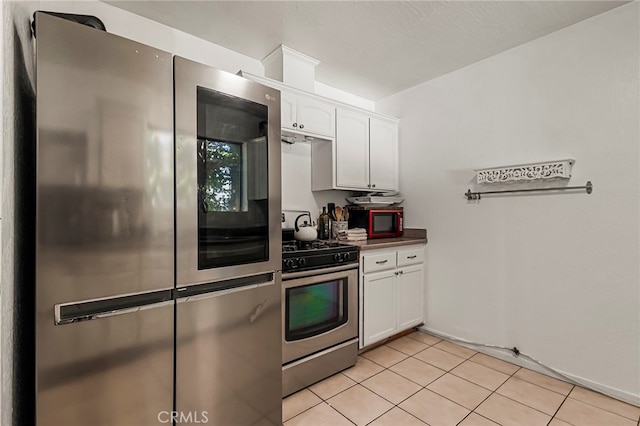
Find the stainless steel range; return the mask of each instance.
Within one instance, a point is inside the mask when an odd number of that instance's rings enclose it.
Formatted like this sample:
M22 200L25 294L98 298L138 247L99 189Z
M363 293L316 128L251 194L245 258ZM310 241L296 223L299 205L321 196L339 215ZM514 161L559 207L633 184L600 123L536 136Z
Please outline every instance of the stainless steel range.
M283 305L283 394L284 397L355 364L357 358L358 342L358 252L356 247L344 244L319 241L307 242L285 241L283 236L282 297Z

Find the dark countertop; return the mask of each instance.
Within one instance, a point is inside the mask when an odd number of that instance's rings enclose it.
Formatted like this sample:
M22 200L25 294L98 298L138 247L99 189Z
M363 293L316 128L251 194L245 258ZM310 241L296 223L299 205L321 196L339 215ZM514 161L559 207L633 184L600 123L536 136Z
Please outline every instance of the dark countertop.
M357 246L360 251L394 247L411 245L414 244L426 244L427 240L426 229L421 229L409 228L404 230L404 234L402 237L392 238L382 238L359 241L349 241L341 240L338 242L342 243Z

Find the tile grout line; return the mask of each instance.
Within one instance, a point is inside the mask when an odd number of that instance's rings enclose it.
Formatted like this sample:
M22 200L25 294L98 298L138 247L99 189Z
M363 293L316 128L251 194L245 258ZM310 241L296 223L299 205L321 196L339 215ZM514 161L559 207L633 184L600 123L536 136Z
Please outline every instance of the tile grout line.
M316 394L307 387L308 388L303 388L307 390L308 390L314 395L320 399L320 402L314 404L295 415L286 420L283 420L283 425L286 421L287 422L317 406L326 401L318 395ZM290 395L286 398L288 398L292 395ZM300 392L299 390L295 393ZM292 394L293 395L296 393Z
M637 421L625 415L612 411L608 409L597 406L585 401L572 397L568 394L566 399L570 399L584 404L617 416L635 422ZM628 405L634 406L623 401L621 401L603 394L600 394L606 397L615 400L613 401L621 402ZM636 422L640 425L640 419ZM579 387L578 385L573 385L575 389L575 387ZM586 389L581 387L580 387L581 389Z
M373 375L338 393L335 396L357 385L360 385L375 395L392 404L392 407L382 413L378 416L366 424L370 424L386 414L395 408L399 409L422 422L423 421L410 413L402 409L399 405L400 404L426 388L426 387L406 377L391 370L390 368L408 359L414 357L390 346L386 344L380 346L386 346L401 353L407 357L387 367L384 366L366 357L359 355L371 362L383 368L383 370ZM397 404L387 399L383 396L370 389L364 385L362 383L384 372L384 371L388 371L393 374L395 374L421 387L415 392L411 394L398 403ZM419 342L427 346L424 350L434 345L428 345L423 342ZM429 383L430 384L447 373L445 370L445 373ZM416 360L422 362L422 361L414 358ZM422 350L417 352L417 353L422 352ZM426 364L431 366L431 364L425 363ZM343 417L345 416L341 413L340 413Z
M560 410L561 408L569 397L569 395L573 390L575 388L575 384L567 394L553 415L551 419L548 424L556 418L556 416ZM569 422L558 418L558 420L565 422L569 424L573 425L573 424Z
M437 368L443 371L445 371L445 373L436 378L424 386L419 384L421 387L421 389L412 394L403 400L398 404L397 403L398 408L402 409L402 408L398 406L400 404L421 391L426 390L435 394L469 411L469 412L465 417L465 418L474 410L470 410L466 407L463 406L459 403L455 401L428 388L428 386L443 377L447 374L451 374L451 370L456 367L454 367L450 370L443 370L440 368L428 363L416 358L414 358L416 360L422 362L435 368ZM461 379L473 384L475 383L470 382L466 379L460 378ZM412 381L412 380L407 378L407 380L411 381L413 383L417 383ZM399 374L394 372L391 369L390 371L396 374ZM399 375L403 378L405 376ZM458 376L453 375L457 378ZM464 420L463 418L461 421ZM410 357L413 358L412 356Z
M593 404L575 397L571 397L570 395L575 388L583 389L587 391L592 392L600 396L611 399L614 401L622 403L630 406L636 408L640 408L640 407L634 405L618 399L611 397L600 392L589 389L578 385L572 384L573 386L571 390L567 395L567 398L577 401L608 412L630 420L638 423L639 426L640 426L640 417L636 420L627 416Z
M469 359L479 352L476 352L468 358L459 357L459 356L451 353L442 349L437 348L435 348L447 353L458 357L463 359L463 361L455 366L448 370L443 370L443 369L439 367L422 360L414 357L417 353L413 355L409 355L408 358L406 358L399 362L394 364L389 367L384 367L386 371L387 370L391 371L392 373L397 374L406 379L421 386L421 389L420 389L406 398L398 404L394 406L398 406L399 409L403 409L397 405L405 401L411 397L412 396L423 390L426 390L435 394L461 407L464 409L469 410L469 412L465 417L466 419L471 412L475 412L474 410L495 392L495 391L484 387L456 375L450 372L454 369L463 363L471 360ZM481 402L472 410L470 410L459 403L451 399L432 390L427 388L428 386L436 381L446 375L447 374L451 374L456 377L460 378L460 379L472 384L482 387L484 389L491 391L491 393ZM392 367L403 361L404 361L409 358L412 358L417 361L422 362L428 365L438 369L445 372L441 375L430 382L426 385L422 385L418 383L414 382L414 381L399 374L394 372L394 371L389 369ZM445 340L441 340L441 341L429 346L421 351L417 352L419 353L422 352L430 347L432 347ZM509 378L518 371L519 371L521 367L520 367L510 376L509 377ZM507 374L506 373L498 371L499 370L491 369L494 371L501 372L499 373L505 374ZM379 396L387 401L385 398L372 391L375 394ZM369 359L370 361L375 363L374 361ZM483 417L479 413L475 413ZM508 377L505 381L505 383L508 379ZM478 363L473 362L477 365ZM375 364L379 365L381 365L377 363ZM463 417L463 419L461 421L465 419ZM371 389L366 388L369 390Z
M357 424L351 420L335 408L329 404L325 401L322 402L324 402L333 410L348 421L348 422L352 423L352 424L357 426Z
M470 412L465 418L469 416L472 412L484 418L486 418L495 423L500 424L495 420L485 416L476 411L476 409L486 401L493 395L496 393L497 389L498 389L518 372L523 367L519 367L519 368L509 375L509 376L499 387L494 390ZM465 380L467 379L462 378L461 379ZM497 370L493 369L495 370L493 371L499 371ZM506 373L502 372L504 374L508 374Z
M557 380L563 383L567 383L573 385L567 394L556 391L520 377L515 377L516 374L525 367L522 367L504 360L485 354L484 355L502 362L518 367L514 372L510 374L508 378L494 390L489 389L468 380L463 377L458 376L451 372L466 361L470 361L474 363L498 372L503 374L507 374L505 372L487 365L482 364L471 359L475 356L483 352L475 352L466 358L442 348L435 347L442 342L447 342L457 346L457 343L448 341L444 339L439 339L436 343L428 344L409 335L405 336L411 340L427 346L412 355L388 345L388 343L381 345L405 355L405 358L392 364L387 367L365 356L359 355L371 362L383 368L380 372L374 374L359 382L353 381L356 383L330 397L330 399L360 383L365 388L389 403L393 404L393 407L383 413L371 422L387 413L395 407L397 407L403 411L399 405L419 392L425 389L438 395L466 409L467 408L452 400L428 388L427 387L447 374L450 374L469 383L479 386L492 392L472 410L465 417L462 421L468 417L472 412L482 417L486 417L474 411L495 393L514 402L525 406L543 414L549 416L550 414L543 412L538 409L527 404L513 399L497 392L507 381L513 377L535 386L541 389L553 392L564 397L562 402L551 416L550 422L555 418L560 409L566 401L571 393L577 386L577 385L548 376L542 373L537 374ZM420 389L405 398L397 404L393 403L361 383L384 372L386 370L403 378L408 380L412 383L419 385ZM416 382L411 379L393 371L391 368L404 361L410 358L445 372L425 385ZM464 359L461 363L448 370L444 370L440 367L434 365L421 359L414 357L418 354L432 347L449 354ZM597 406L585 401L575 398L570 398L577 401L620 417L633 421L635 420L617 412L611 411L608 409ZM637 421L637 425L640 426L640 417ZM612 398L615 402L619 400ZM415 333L421 333L416 330ZM414 417L411 413L407 413ZM327 401L320 397L325 402ZM345 375L347 378L352 379ZM426 333L422 334L430 335Z
M341 416L351 423L357 425L326 401L328 400L323 398L317 394L307 387L306 389L310 391L314 395L318 397L321 401L315 404L299 413L294 416L283 422L283 424L290 421L295 418L312 409L324 403ZM358 384L359 384L357 381L356 384L351 386L348 388L328 398L329 399L337 395Z
M462 363L454 367L448 372L454 376L467 381L481 387L482 388L490 391L493 393L507 381L512 377L510 376L501 383L496 389L492 389L471 381L452 372L455 368L459 367ZM506 375L508 375L505 373L501 373ZM474 364L477 364L475 361ZM478 364L478 365L482 365L480 364Z
M561 381L561 382L570 384L573 387L568 391L566 395L547 388L536 383L534 383L516 376L515 378L536 386L542 389L550 391L560 395L565 396L562 402L551 417L550 422L556 417L556 415L562 406L569 397L572 390L577 386L570 383L551 377L551 378L555 380ZM526 406L534 409L541 412L540 410L518 401L516 401ZM506 396L498 394L506 398L514 400ZM557 419L570 424L569 422L559 419ZM524 368L526 367L520 367L519 371ZM542 376L550 377L545 375L541 373L537 373L544 375ZM514 377L517 371L511 376ZM544 413L542 413L548 415L550 414Z
M321 396L310 389L310 387L306 388L308 389L317 396L323 401L326 402L330 399L352 388L361 383L362 382L357 382L354 380L345 375L347 378L354 382L354 384L352 384L346 388L326 398L326 399ZM342 372L339 372L335 374L337 375L338 374L342 374ZM380 373L377 373L370 377L372 377ZM321 381L319 382L314 383L314 385L318 383L323 382ZM334 376L329 376L332 377Z
M437 343L436 345L431 345L435 348L453 355L457 356L466 360L469 360L477 354L480 353L476 351L459 345L462 349L465 349L473 352L474 353L466 357L450 351L444 348L436 347ZM455 343L443 340L437 344L444 342L450 343L456 345Z
M387 370L392 373L397 375L407 380L420 386L420 389L413 393L408 396L398 403L396 404L388 400L381 395L363 385L366 389L370 391L376 395L382 398L394 406L380 415L367 424L369 424L376 420L395 408L397 408L410 415L420 421L428 425L428 424L415 416L409 412L399 407L399 405L418 393L425 389L431 391L425 387L429 385L424 386L413 381L393 371L388 368L384 370L376 374L376 375L381 373ZM443 374L429 383L430 384L437 380L445 374ZM452 402L458 405L461 405L455 402L450 400ZM410 355L409 358L412 358ZM358 383L361 384L362 382ZM394 364L395 365L398 363Z
M518 371L525 367L516 366L519 368L509 375L508 374L496 369L476 362L471 360L471 358L481 352L473 351L476 352L467 358L464 358L445 350L446 349L435 348L447 353L459 357L465 360L448 370L445 370L445 374L442 375L435 379L425 386L423 388L440 396L446 399L451 402L456 404L466 409L468 408L464 407L457 402L452 400L445 396L431 390L426 387L447 374L450 374L460 379L468 382L478 386L491 392L486 398L482 401L472 410L470 412L465 418L472 412L474 412L479 415L485 417L475 411L478 407L494 394L497 394L516 403L517 403L534 410L542 414L547 416L551 416L550 421L555 417L555 414L553 415L543 412L536 408L522 402L513 399L501 394L496 391L511 378L515 376ZM492 370L509 376L505 379L495 390L490 389L461 377L452 372L453 370L467 361L472 362L475 364L479 365ZM517 377L516 378L525 382L549 391L553 392L557 394L562 395L561 393L553 391L537 384ZM412 354L408 357L419 361L424 362L429 365L442 370L442 368L416 358ZM574 384L572 388L565 396L565 398L556 411L557 412L564 402L573 388L576 386ZM419 352L420 353L427 349L431 347L435 347L436 344L440 343L439 341L435 344L431 345ZM383 368L387 369L403 361L399 361L399 362L394 364L389 367L385 367L381 365ZM449 342L455 345L457 343ZM381 395L375 394L381 397L384 399ZM375 363L375 361L368 359L371 361ZM419 389L416 393L421 391ZM382 346L388 346L386 344ZM446 340L441 340L442 342ZM497 359L499 358L491 357ZM412 397L415 393L411 395ZM376 363L377 365L381 364ZM409 398L405 398L405 400L407 399ZM495 420L489 419L493 421ZM411 381L414 383L416 382ZM399 352L404 353L400 351ZM486 355L489 356L491 355ZM502 361L504 360L499 360ZM508 361L503 361L506 362ZM511 364L514 365L516 364ZM541 374L543 373L538 373ZM568 382L563 382L566 383ZM612 413L615 414L617 413ZM640 422L639 425L640 426Z
M552 389L542 386L537 383L532 382L523 378L517 377L516 378L523 381L541 388L555 393L564 396L565 398L560 406L565 402L567 398L580 402L593 407L624 418L638 423L636 424L640 426L640 417L636 420L627 416L611 410L606 408L603 408L577 398L570 397L569 394L577 387L593 392L597 394L628 405L634 406L633 404L629 404L624 401L611 397L600 392L585 388L576 384L562 380L534 370L530 370L541 375L561 382L566 383L572 386L571 390L566 395L562 393ZM467 360L499 372L501 372L504 374L508 374L489 366L481 364L471 359L477 354L481 354L512 365L519 367L511 376L521 369L528 369L524 367L518 366L510 362L485 354L481 352L475 351L476 353L470 357L465 360ZM445 339L441 339L438 343L431 345L433 348L437 344L441 342L448 342L452 344L460 346L466 349L473 350L457 344L456 342L450 341ZM460 357L459 355L455 354L444 349L436 348L456 356ZM518 402L522 404L521 402L512 399L512 401ZM534 407L529 407L534 409ZM505 396L500 394L498 395ZM524 405L529 406L525 404Z
M330 397L330 399L358 385L362 386L365 389L371 392L375 395L381 398L388 403L392 404L392 407L382 413L378 416L366 424L369 424L377 419L381 417L393 409L397 407L402 410L398 405L387 399L384 396L380 395L373 390L363 385L363 382L372 378L388 370L390 372L404 378L404 377L392 371L388 368L383 368L383 370L359 382L357 382L353 385ZM325 400L322 401L326 403L330 406L341 415L346 418L347 417L340 412ZM400 403L404 402L404 401L422 390L423 389L419 389L419 390L413 393L409 396L401 401ZM346 419L353 423L350 419ZM378 365L380 364L375 363ZM416 382L411 382L414 383Z
M531 406L526 403L519 401L516 400L508 396L498 393L496 388L496 390L496 391L493 392L495 393L502 397L527 407L539 412L547 416L551 416L552 418L556 415L555 414L553 415L546 413L537 408ZM556 410L556 414L557 412L564 402L568 397L569 396L565 396L565 398Z
M466 358L441 348L435 348L446 353L460 358L464 360L447 371L426 361L425 361L414 356L442 342L448 342L454 345L458 344L441 339L434 343L428 344L420 340L411 337L408 335L405 337L426 346L412 355L390 346L386 343L379 347L385 346L405 356L403 359L392 364L387 367L377 362L362 355L357 355L382 368L382 370L360 381L355 380L345 374L343 374L345 370L338 373L343 375L354 383L334 395L332 395L325 399L307 387L306 389L310 390L312 394L319 398L319 402L306 409L287 420L287 422L317 406L324 402L342 417L348 420L351 425L355 423L331 405L328 400L341 394L357 385L360 385L393 406L366 424L370 424L397 407L399 409L420 421L423 421L407 411L402 409L399 405L423 390L427 390L467 410L469 409L439 393L427 388L433 383L448 374L492 392L472 409L458 424L462 422L472 413L487 419L495 421L478 413L476 409L494 394L497 394L516 403L521 404L542 414L549 416L550 415L538 409L527 404L513 399L497 392L504 384L513 377L517 379L545 390L564 396L562 403L557 408L547 424L556 419L557 414L575 388L580 386L539 373L543 376L565 383L573 385L566 395L533 382L520 377L514 377L521 369L529 370L524 367L519 366L492 356L484 354L486 356L511 365L518 367L513 373L494 390L485 387L452 373L453 370L465 362L469 361L492 370L506 375L508 373L472 360L477 355L483 352L475 352ZM421 387L403 399L397 404L385 398L363 384L366 381L388 370L391 373L395 374ZM410 358L445 372L443 374L432 380L425 386L390 369ZM573 400L620 417L636 422L640 426L640 417L637 421L622 414L592 404L576 398L570 398ZM615 401L619 400L609 397ZM414 333L420 333L418 330ZM602 396L608 397L607 395Z

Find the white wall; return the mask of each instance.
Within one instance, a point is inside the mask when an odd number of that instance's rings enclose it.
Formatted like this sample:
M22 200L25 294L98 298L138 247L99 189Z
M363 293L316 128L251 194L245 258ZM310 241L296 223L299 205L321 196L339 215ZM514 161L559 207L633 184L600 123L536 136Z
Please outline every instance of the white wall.
M282 206L287 220L282 226L287 227L293 227L296 215L287 211L310 211L313 219L316 223L323 206L331 202L341 206L348 204L345 198L352 196L352 192L331 190L311 192L311 144L304 142L297 142L293 144L282 143ZM328 169L327 174L332 172Z
M4 139L4 131L5 127L3 123L4 117L4 95L1 103L0 101L0 134L2 134L2 139L0 139L0 259L3 259L2 255L4 242L2 238L2 228L3 224L2 219L4 215L3 200L4 178L2 173L4 169L3 163ZM3 301L5 297L3 289L2 273L3 269L2 261L0 260L0 330L4 329L2 324L6 324L6 319L2 312L4 312L4 305ZM10 366L4 362L6 357L3 353L5 336L0 334L0 383L4 382L5 376L4 371ZM0 55L3 59L3 64L7 62L4 55L5 50L4 43L6 39L6 35L4 30L6 27L4 20L5 14L5 6L0 4L0 22L2 22L2 30L3 40L0 44ZM0 384L0 423L4 420L2 407L5 400L9 401L9 396L5 396L5 390ZM5 93L7 85L4 79L4 64L0 69L0 80L2 83L2 93Z
M640 405L640 226L639 83L639 5L636 1L390 97L376 104L378 111L400 117L400 186L405 199L406 226L428 228L425 321L427 329L471 341L513 347L596 389ZM594 184L594 194L568 192L540 195L485 197L479 202L467 202L462 194L469 188L488 191L488 186L474 185L474 169L565 158L576 159L571 185L583 185L590 179Z

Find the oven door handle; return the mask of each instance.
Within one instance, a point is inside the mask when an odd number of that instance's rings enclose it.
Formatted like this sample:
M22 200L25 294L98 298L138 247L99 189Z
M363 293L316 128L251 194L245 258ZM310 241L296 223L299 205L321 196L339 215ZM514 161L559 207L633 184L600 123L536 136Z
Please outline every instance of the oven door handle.
M352 263L350 264L343 265L332 267L322 268L297 272L290 272L282 274L282 279L287 280L306 277L311 276L316 276L322 274L326 274L354 269L358 269L358 263Z

